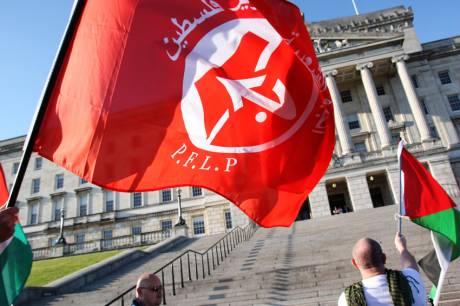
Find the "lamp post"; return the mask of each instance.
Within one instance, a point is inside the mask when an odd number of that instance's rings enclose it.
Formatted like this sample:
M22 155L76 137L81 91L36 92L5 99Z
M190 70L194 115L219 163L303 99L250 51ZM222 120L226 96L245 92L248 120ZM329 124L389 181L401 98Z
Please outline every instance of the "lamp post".
M59 236L54 243L54 246L56 246L60 244L65 245L67 244L65 238L63 234L64 220L64 212L65 212L63 208L61 209L60 218L60 231Z
M175 226L179 226L187 224L186 223L182 216L181 201L181 189L179 188L177 188L178 204L178 220Z

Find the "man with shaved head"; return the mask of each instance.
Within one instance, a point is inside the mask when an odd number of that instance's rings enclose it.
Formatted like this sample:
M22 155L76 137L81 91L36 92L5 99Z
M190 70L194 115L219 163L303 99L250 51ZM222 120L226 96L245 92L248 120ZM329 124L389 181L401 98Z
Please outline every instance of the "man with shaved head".
M347 287L340 297L338 303L339 306L359 306L363 305L374 306L394 305L395 306L409 306L414 305L426 306L427 302L426 297L426 291L423 282L419 273L417 264L413 256L408 250L405 238L398 232L395 238L395 245L400 257L401 267L402 271L385 269L386 260L386 256L378 242L370 238L363 238L357 241L352 252L352 264L361 274L362 280Z
M160 279L156 275L148 273L143 273L139 278L137 282L136 289L136 298L132 301L132 306L157 306L161 304L162 300L163 288Z

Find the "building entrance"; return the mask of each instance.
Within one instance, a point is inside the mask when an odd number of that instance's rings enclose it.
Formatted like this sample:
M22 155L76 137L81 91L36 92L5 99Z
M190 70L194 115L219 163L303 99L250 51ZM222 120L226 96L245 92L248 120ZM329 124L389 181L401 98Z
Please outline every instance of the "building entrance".
M370 195L372 202L374 208L390 205L394 204L394 198L388 182L387 176L385 172L381 172L379 173L367 174L367 181Z
M326 187L330 209L332 215L337 214L345 213L353 211L350 199L347 185L345 180L341 180L339 181L335 181L327 183Z

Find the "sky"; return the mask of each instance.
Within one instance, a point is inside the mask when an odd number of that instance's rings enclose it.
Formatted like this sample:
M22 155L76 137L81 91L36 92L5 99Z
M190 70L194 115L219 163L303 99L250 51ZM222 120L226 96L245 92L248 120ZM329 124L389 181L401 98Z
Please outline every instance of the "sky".
M73 3L72 0L16 0L12 1L0 1L0 140L12 138L27 134L36 108L39 101L61 39L66 26ZM413 7L415 17L414 23L417 34L422 43L453 36L460 35L460 19L457 15L460 10L460 0L440 0L436 1L420 0L355 0L361 14L401 5ZM355 15L352 0L292 0L304 13L306 22L317 21Z

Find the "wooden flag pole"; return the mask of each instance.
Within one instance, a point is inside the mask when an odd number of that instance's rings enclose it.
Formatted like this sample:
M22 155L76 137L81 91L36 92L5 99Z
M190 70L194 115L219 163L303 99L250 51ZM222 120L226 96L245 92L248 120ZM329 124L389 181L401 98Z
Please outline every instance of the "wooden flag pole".
M67 52L67 50L71 42L78 23L82 14L86 0L75 0L69 21L65 31L56 57L42 95L41 100L35 112L34 118L31 125L23 147L23 154L19 166L10 194L7 205L7 207L14 207L16 203L17 199L34 146L38 134L52 93Z

